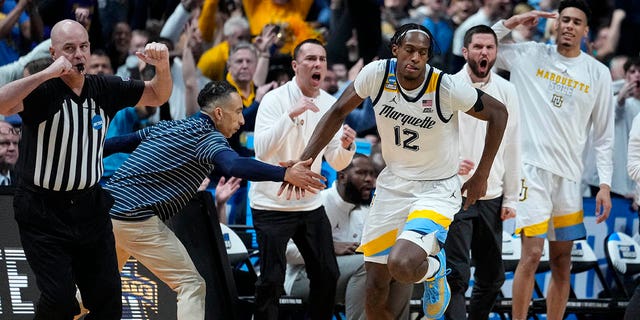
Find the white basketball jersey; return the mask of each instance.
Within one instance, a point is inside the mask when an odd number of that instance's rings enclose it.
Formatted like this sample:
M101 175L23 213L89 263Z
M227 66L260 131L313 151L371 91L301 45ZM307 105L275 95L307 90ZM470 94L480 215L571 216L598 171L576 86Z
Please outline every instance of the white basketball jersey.
M477 100L477 91L468 84L461 81L454 82L450 76L427 65L425 82L415 90L407 91L401 88L396 78L396 59L375 61L365 66L354 82L354 87L360 97L372 97L378 130L381 140L382 154L388 168L396 175L409 180L436 180L448 178L456 174L458 169L458 139L457 110L468 111Z

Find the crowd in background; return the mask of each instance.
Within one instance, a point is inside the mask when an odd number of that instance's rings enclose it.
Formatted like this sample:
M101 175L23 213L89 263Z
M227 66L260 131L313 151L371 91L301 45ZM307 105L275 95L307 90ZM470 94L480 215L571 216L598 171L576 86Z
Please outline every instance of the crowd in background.
M229 82L242 97L244 124L228 139L231 147L241 156L253 157L254 151L250 143L260 103L266 93L283 85L293 78L292 59L296 45L309 38L319 39L325 46L328 69L321 88L337 99L366 64L374 60L390 58L389 44L398 27L409 22L420 24L430 29L435 41L434 55L428 64L452 74L458 72L465 63L462 52L464 35L471 27L481 24L490 26L502 19L533 10L552 11L557 9L560 0L413 0L170 0L160 1L138 0L0 0L0 86L18 78L42 70L52 63L48 53L51 27L62 19L74 19L87 29L91 46L91 57L86 67L86 73L116 75L124 78L149 80L155 77L155 67L139 59L135 52L142 52L147 44L154 42L165 44L169 48L172 91L169 100L158 108L134 106L119 111L111 122L107 137L120 136L155 124L162 120L178 120L190 117L201 111L196 100L201 89L212 80ZM639 200L637 186L627 172L627 147L633 120L640 111L640 43L635 32L640 29L640 0L588 1L592 10L589 36L583 40L582 49L610 68L616 107L612 196ZM12 115L0 120L0 185L11 185L14 181L21 122L20 116ZM381 155L371 99L367 99L346 118L346 124L372 145L371 163L377 176L385 165ZM507 42L526 42L554 43L556 37L551 20L541 19L536 27L517 26L511 33ZM238 190L232 199L234 212L225 213L224 206L219 203L221 222L244 224L247 194L246 182L234 178L226 190ZM599 184L594 155L588 143L585 149L584 196L595 196ZM104 159L105 171L100 183L105 184L128 156L120 153ZM211 187L225 188L225 178L212 176ZM375 187L374 175L367 173L368 182ZM219 202L224 202L232 192L225 192ZM496 70L508 79L507 72Z
M88 72L116 74L125 77L149 79L154 71L138 61L135 55L145 44L155 41L165 43L170 49L173 90L170 100L157 110L138 108L130 130L155 123L162 119L183 119L199 111L195 99L199 90L210 80L226 80L238 89L243 99L245 124L230 140L231 146L242 155L253 156L253 151L246 147L247 134L253 131L258 105L265 93L293 78L291 56L294 45L307 38L319 38L326 44L328 69L324 89L337 98L365 64L374 59L390 58L389 41L398 26L408 22L425 25L434 35L436 46L430 64L448 73L456 73L464 63L461 51L464 32L476 24L491 25L500 19L531 10L554 11L560 1L470 0L374 0L360 1L340 0L268 1L246 0L170 0L162 1L74 0L60 1L28 0L4 0L0 16L0 66L17 64L21 70L28 61L48 55L47 39L52 25L65 18L75 19L88 29L93 62L97 67ZM639 56L640 44L633 36L640 25L640 1L611 1L589 1L593 11L589 38L584 39L583 50L610 67L615 94L623 88L625 72L623 66L628 57ZM366 137L375 145L378 139L370 101L366 100L346 121L361 137ZM553 43L555 37L550 21L541 20L536 28L517 27L510 36L513 42L531 41ZM632 106L622 114L626 134L617 140L616 159L626 159L626 138L636 108ZM622 168L622 180L627 179L624 188L612 191L623 196L632 196L633 184ZM587 154L586 187L597 184ZM22 74L3 67L3 82L14 80ZM6 119L15 126L20 126L19 116L11 116ZM17 59L30 53L27 59ZM45 45L37 46L43 40Z

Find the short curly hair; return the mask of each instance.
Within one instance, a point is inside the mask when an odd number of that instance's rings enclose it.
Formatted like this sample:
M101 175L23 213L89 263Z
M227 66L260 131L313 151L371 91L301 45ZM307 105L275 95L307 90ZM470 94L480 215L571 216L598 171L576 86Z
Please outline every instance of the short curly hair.
M231 93L237 92L237 89L225 81L212 81L207 83L204 87L200 92L197 99L198 104L203 111L210 111L217 105L221 102L223 102L230 98Z

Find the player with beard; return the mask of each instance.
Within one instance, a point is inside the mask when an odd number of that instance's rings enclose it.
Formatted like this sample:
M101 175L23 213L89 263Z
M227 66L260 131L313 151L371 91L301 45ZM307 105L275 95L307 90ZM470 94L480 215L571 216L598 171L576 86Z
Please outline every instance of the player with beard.
M514 319L526 319L534 285L534 277L542 254L545 236L549 241L551 276L546 298L547 318L551 320L562 319L570 291L571 252L574 240L586 238L586 230L583 221L581 182L583 167L582 156L588 132L592 133L600 186L596 199L595 214L597 223L602 223L608 218L611 208L610 189L612 177L612 154L614 134L614 105L611 89L611 77L607 67L580 50L581 40L588 35L590 10L583 0L565 0L560 2L557 18L554 25L557 36L556 46L532 42L501 45L496 63L497 67L510 71L510 80L516 88L521 106L523 176L522 189L516 220L516 233L522 235L522 254L514 276L512 313ZM497 23L492 27L500 40L518 25L536 26L539 17L556 18L556 14L531 11Z
M320 121L304 152L298 157L320 157L319 153L339 128L348 114L368 97L373 99L377 126L381 139L380 145L387 166L377 178L375 195L365 226L359 251L363 251L367 273L366 307L367 319L397 319L393 312L392 299L389 294L390 284L394 281L424 284L423 307L426 317L432 319L441 317L449 303L450 292L446 277L448 273L445 251L441 248L446 239L449 225L462 204L461 190L467 190L465 209L485 194L489 173L507 123L508 114L504 105L489 95L432 67L427 63L433 54L433 36L424 26L408 23L398 28L391 40L391 48L394 58L375 61L366 65L333 106ZM458 135L457 110L487 121L487 131L482 158L472 177L461 188L458 176Z
M454 77L484 91L505 104L509 113L507 125L503 139L490 171L486 195L468 208L457 213L450 227L445 244L449 265L453 272L447 277L451 290L451 302L445 314L445 319L466 319L465 293L468 288L470 276L471 256L475 261L474 282L468 317L470 319L487 319L505 278L502 260L502 221L514 217L518 198L520 175L519 107L515 88L512 84L491 71L495 62L498 48L496 35L489 26L479 25L469 29L465 35L462 53L467 63ZM459 153L461 161L459 176L464 182L469 178L474 166L481 158L486 132L486 123L459 111Z

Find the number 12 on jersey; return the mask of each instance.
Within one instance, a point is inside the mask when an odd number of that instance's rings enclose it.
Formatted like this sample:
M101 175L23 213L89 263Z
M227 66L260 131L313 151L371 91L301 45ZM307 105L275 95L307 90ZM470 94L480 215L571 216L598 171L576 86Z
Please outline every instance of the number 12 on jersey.
M419 145L411 144L419 138L419 133L413 130L406 128L402 129L399 125L394 127L395 141L396 145L408 150L415 151L419 151Z

